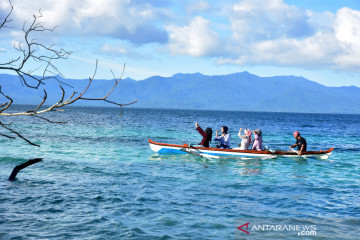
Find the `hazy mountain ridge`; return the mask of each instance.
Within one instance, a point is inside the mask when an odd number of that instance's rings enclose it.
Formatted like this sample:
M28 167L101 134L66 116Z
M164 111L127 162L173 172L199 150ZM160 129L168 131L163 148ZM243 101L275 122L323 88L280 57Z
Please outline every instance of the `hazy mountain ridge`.
M247 111L304 112L329 113L360 113L360 88L354 87L329 87L313 82L302 77L289 76L261 77L245 72L223 75L206 76L199 73L189 74L176 74L171 77L154 76L141 81L136 81L129 78L121 80L118 86L108 99L114 101L124 103L138 99L138 102L130 107L157 108L194 109L228 110ZM4 93L11 96L16 96L13 103L22 104L36 104L40 102L43 94L42 90L35 91L22 86L17 76L0 74L0 84ZM104 97L111 88L113 81L105 80L95 80L85 96L92 97ZM48 80L45 85L48 96L47 105L57 102L61 96L61 92L55 80ZM74 91L81 92L88 83L87 79L82 80L66 79L59 79L75 88L65 87L69 96ZM76 105L111 106L105 103L80 101Z

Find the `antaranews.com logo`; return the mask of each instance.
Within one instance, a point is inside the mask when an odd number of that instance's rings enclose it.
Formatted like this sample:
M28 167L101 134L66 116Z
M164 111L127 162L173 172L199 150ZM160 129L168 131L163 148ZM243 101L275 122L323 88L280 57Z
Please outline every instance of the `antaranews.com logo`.
M258 224L250 225L250 221L238 227L239 230L246 234L249 234L253 232L286 232L293 232L297 233L298 236L316 236L316 225L296 224L275 225L273 224Z

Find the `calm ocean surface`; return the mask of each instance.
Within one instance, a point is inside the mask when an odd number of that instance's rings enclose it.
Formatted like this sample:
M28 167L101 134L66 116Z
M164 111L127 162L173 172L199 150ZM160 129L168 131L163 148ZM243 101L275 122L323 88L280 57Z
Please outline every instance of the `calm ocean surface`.
M45 115L54 120L70 121L66 124L50 124L40 119L19 117L14 120L13 128L22 130L22 134L42 146L38 148L31 146L20 140L11 141L0 137L0 239L360 239L360 115L301 114L281 113L196 111L180 110L125 109L123 117L119 118L120 110L111 108L68 108L64 113L52 113ZM298 129L308 142L308 150L336 148L328 160L278 158L266 160L209 160L191 155L159 155L151 151L148 145L148 137L158 142L175 143L198 143L202 139L195 129L195 121L203 127L211 126L214 131L224 125L228 125L233 147L240 142L237 133L240 127L263 130L263 144L274 149L285 150L295 142L291 132ZM41 157L45 160L21 171L14 182L7 181L13 167L31 158ZM288 230L289 226L315 229L316 237L313 231ZM248 234L237 228L242 225L248 223ZM268 225L281 227L266 230ZM263 230L254 229L254 226L263 227Z

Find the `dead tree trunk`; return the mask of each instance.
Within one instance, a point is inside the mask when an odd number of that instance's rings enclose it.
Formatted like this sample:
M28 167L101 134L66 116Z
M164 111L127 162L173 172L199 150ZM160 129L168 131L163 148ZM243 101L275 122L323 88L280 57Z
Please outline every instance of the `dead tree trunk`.
M31 159L24 163L16 166L13 170L8 180L10 181L14 181L19 171L29 166L38 162L42 161L42 158L34 158L36 159Z

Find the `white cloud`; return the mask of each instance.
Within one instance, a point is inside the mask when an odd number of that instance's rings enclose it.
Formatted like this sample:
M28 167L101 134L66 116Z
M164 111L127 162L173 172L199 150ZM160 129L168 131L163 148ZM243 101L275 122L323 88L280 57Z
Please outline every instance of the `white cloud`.
M191 20L188 26L178 27L180 26L168 26L167 29L170 33L169 38L169 43L168 47L170 51L173 55L180 54L188 55L196 57L206 56L211 54L217 50L218 44L218 34L209 29L209 20L207 20L202 17L198 16Z
M32 15L39 15L39 10L41 10L41 14L43 15L42 22L46 22L48 25L55 26L60 24L69 19L69 11L73 3L69 0L61 0L57 1L47 0L44 1L40 0L12 0L11 2L14 7L12 15L12 18L20 22L20 24L26 21L31 22L33 18ZM9 8L9 4L7 1L3 1L3 2L0 6L4 10Z
M208 1L200 0L196 1L191 1L189 5L188 5L186 9L188 13L192 13L201 11L205 11L209 9L210 9L210 5Z
M250 64L261 64L287 66L294 66L310 68L329 68L345 70L360 71L360 12L347 8L342 8L335 14L327 12L321 14L303 10L297 8L286 4L281 0L266 1L264 0L244 0L233 6L233 13L230 18L233 34L224 48L224 54L220 56L217 61L218 64L229 64L229 63L241 65Z
M116 46L118 47L111 46L107 44L103 45L101 49L102 51L107 52L111 54L124 54L128 53L127 49L125 49L125 48L121 46Z
M139 21L141 17L134 19L133 12L134 10L129 7L130 0L105 0L101 1L95 0L83 0L81 6L78 5L72 9L76 12L72 18L77 28L83 28L88 31L92 31L96 29L101 33L109 33L113 31L120 26L124 27L130 30L134 29L136 25Z
M334 29L335 29L335 35L337 39L341 45L343 50L334 60L338 68L352 69L356 68L360 71L360 19L360 11L353 10L348 8L342 8L337 12L336 17Z
M360 24L359 26L360 18L360 11L356 11L348 8L342 8L337 12L335 24L336 37L342 42L355 45L358 46L360 45Z
M233 33L233 38L239 41L254 41L274 39L284 37L303 37L311 34L311 30L307 22L309 17L307 12L299 9L295 7L284 4L282 0L244 0L234 5L229 19L230 21Z
M195 57L216 57L219 64L256 65L262 64L314 68L329 68L355 71L360 72L360 11L348 8L339 9L336 13L326 12L314 12L284 3L284 0L238 0L235 4L231 1L213 1L211 7L208 0L197 0L193 2L184 9L176 1L114 0L80 0L76 1L66 0L11 0L14 7L13 18L22 23L27 20L31 20L33 14L42 8L43 20L47 26L59 26L54 35L62 38L84 36L92 41L93 47L98 40L103 52L132 55L136 56L134 48L140 45L152 42L165 45L171 55L187 55ZM117 45L112 46L104 43L116 43L116 41L107 41L107 37L123 40L118 42L126 43L131 42L130 47L125 49ZM19 33L8 29L6 33L12 40L21 41ZM9 7L7 0L1 0L0 8L4 13ZM198 17L190 18L192 13L198 13ZM157 54L156 50L147 54ZM95 38L99 35L104 37Z
M88 19L96 19L97 26L102 24L102 28L96 29L100 32L119 24L125 26L130 29L134 27L135 24L146 19L150 19L139 9L134 9L134 7L130 5L131 1L129 0L104 0L100 1L96 0L77 0L79 1L63 0L13 0L12 3L14 7L14 11L13 12L16 18L25 21L31 19L33 14L38 12L40 8L43 15L43 21L51 25L70 26L80 28L90 29L93 26L86 26L85 24Z
M166 37L164 37L165 30L161 29L156 26L155 22L161 20L162 17L168 14L166 9L160 8L156 8L152 5L129 0L79 0L75 1L67 0L13 0L12 2L14 9L12 17L22 24L23 22L28 20L32 21L33 14L37 14L40 8L43 16L41 21L46 23L46 26L60 26L54 34L70 35L75 36L91 34L96 35L104 35L121 38L126 40L144 43L160 41L166 41ZM150 29L140 40L138 35L146 29ZM8 4L1 4L0 8L4 9L8 9Z
M288 65L286 66L298 65L310 67L315 63L318 65L332 65L332 59L328 57L337 53L340 49L336 42L334 45L334 39L333 35L319 33L315 35L301 40L293 38L284 38L273 40L263 41L253 44L251 50L251 61L259 64L264 63L271 64Z

